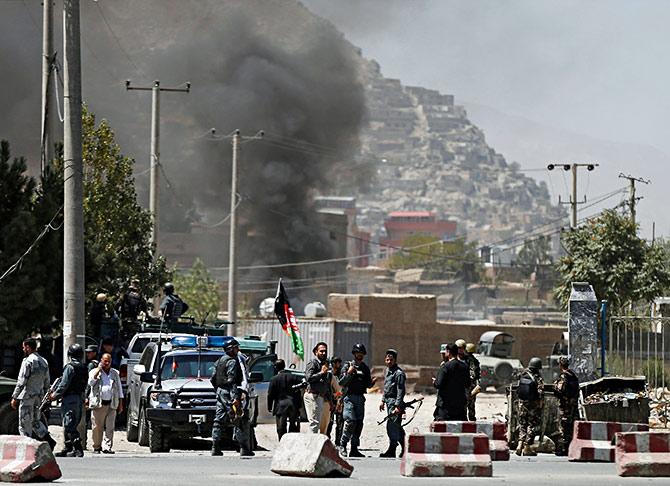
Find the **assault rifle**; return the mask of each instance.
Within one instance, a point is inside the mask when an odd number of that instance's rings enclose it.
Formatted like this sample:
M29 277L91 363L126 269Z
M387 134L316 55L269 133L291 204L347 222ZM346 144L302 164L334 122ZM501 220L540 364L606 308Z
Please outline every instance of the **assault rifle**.
M395 415L403 415L406 409L409 408L415 409L414 405L418 403L420 407L425 397L419 397L408 402L404 402L400 407L399 405L400 412L393 413L389 414L380 421L378 421L378 425L384 424L389 418ZM412 421L418 410L417 408L414 413L413 417L407 422L403 426Z
M51 405L50 397L55 390L61 382L62 377L58 377L51 385L49 389L42 399L39 407L40 411L46 415L48 415L49 410Z

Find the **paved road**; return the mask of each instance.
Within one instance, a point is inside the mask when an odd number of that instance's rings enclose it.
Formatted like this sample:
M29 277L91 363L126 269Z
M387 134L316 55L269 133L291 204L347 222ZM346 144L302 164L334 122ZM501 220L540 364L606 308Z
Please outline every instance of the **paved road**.
M311 482L320 486L329 485L341 485L351 482L389 486L398 484L421 483L445 484L445 478L405 478L399 475L399 460L371 458L350 460L355 469L351 479L331 479L281 478L270 472L270 453L265 452L254 458L242 459L230 453L222 457L210 457L204 452L188 452L184 453L157 454L149 456L118 453L114 456L88 456L82 459L67 458L58 460L64 475L59 484L125 484L199 485L232 485L275 486L281 481L290 484ZM668 478L621 478L616 475L614 463L569 463L565 459L547 455L541 455L534 458L521 458L514 456L510 462L494 462L493 478L453 478L450 482L456 481L460 484L480 484L486 482L493 484L528 485L587 485L591 486L606 485L669 484Z

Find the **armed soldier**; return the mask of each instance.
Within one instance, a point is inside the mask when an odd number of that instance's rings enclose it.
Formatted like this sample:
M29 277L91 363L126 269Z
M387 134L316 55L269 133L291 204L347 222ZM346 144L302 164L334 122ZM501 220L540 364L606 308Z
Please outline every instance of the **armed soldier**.
M387 369L385 374L383 396L379 407L380 411L387 411L386 429L389 440L389 446L387 450L379 455L380 457L389 458L395 458L397 446L400 444L401 448L400 458L404 455L404 430L402 427L402 416L404 412L404 401L406 376L404 372L397 364L397 351L393 349L387 349L385 356L385 362Z
M308 385L303 397L305 409L311 432L325 434L330 420L330 403L332 396L332 374L329 363L327 359L327 344L323 342L319 342L312 350L315 358L307 364L305 372L305 379Z
M177 322L178 318L182 316L189 308L188 304L181 299L174 291L175 290L174 285L170 282L165 282L163 289L165 296L160 306L160 310L164 321L167 325L170 325Z
M578 403L579 389L579 380L574 371L569 368L569 361L567 357L563 356L559 358L560 377L554 383L555 394L559 399L559 410L560 418L558 430L559 434L556 444L555 454L558 456L563 456L567 455L569 445L572 439L574 422L579 419Z
M359 343L354 345L352 349L354 360L344 365L339 383L343 388L343 417L345 421L340 446L340 454L347 458L347 445L351 441L351 448L348 457L365 457L358 449L364 423L365 407L365 393L374 384L369 367L363 360L366 354L366 349L364 345Z
M530 359L528 366L522 373L520 377L518 386L519 428L519 436L518 445L516 451L516 455L533 456L537 453L531 450L535 435L541 424L544 404L544 383L541 375L542 361L537 356Z
M469 368L471 384L468 390L466 409L467 411L467 417L469 421L476 421L476 401L477 395L481 390L480 384L481 370L479 360L474 355L476 348L474 343L467 343L465 347L465 360Z
M243 396L241 388L243 384L244 376L241 363L238 358L239 344L234 338L224 345L225 354L217 360L211 380L213 386L216 391L217 401L216 410L212 432L212 445L211 456L222 456L222 429L227 424L232 424L234 428L233 439L239 444L241 457L249 457L255 455L251 447L251 435L248 409L242 404L248 400Z
M65 445L64 449L55 455L59 457L83 457L84 453L78 426L80 422L83 410L84 396L88 382L88 370L84 362L84 350L80 344L74 344L69 347L67 354L70 360L64 367L61 381L50 395L50 400L62 399L61 406Z
M27 338L22 343L24 355L16 385L11 400L11 407L19 410L19 426L18 431L20 435L48 442L52 449L56 446L56 442L50 436L47 428L41 419L40 405L43 397L48 393L50 387L49 366L46 360L37 353L37 341L32 338Z

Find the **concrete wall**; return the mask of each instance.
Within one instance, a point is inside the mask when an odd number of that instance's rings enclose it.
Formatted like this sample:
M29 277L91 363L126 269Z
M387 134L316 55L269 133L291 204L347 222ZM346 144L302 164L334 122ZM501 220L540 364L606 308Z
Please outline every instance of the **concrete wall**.
M482 333L489 330L498 330L512 334L516 340L513 347L513 356L521 359L524 364L533 356L545 357L550 353L554 343L559 340L566 327L498 325L493 323L441 322L436 321L436 298L432 295L403 295L381 294L366 295L348 294L330 294L328 300L329 316L336 319L372 322L372 346L374 354L369 361L374 365L382 365L386 348L395 348L399 354L399 362L410 365L421 365L432 366L440 362L439 347L441 343L454 341L461 338L469 342L477 343Z

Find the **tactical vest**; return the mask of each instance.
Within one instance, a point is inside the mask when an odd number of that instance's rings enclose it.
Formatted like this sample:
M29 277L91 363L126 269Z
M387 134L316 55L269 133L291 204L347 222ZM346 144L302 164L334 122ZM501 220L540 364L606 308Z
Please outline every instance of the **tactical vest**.
M82 394L85 392L88 382L88 370L86 364L76 361L71 361L68 365L72 367L74 372L72 379L68 387L64 392L63 395L78 394L76 395Z
M216 369L216 375L215 386L218 388L232 388L235 386L241 385L243 380L243 375L241 367L237 358L236 357L232 357L226 354L217 360ZM230 360L235 361L235 374L233 383L229 382L227 367Z
M570 369L564 373L566 382L565 389L563 393L566 398L575 398L579 396L579 381L576 375Z

